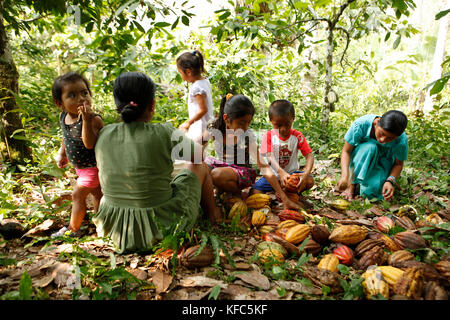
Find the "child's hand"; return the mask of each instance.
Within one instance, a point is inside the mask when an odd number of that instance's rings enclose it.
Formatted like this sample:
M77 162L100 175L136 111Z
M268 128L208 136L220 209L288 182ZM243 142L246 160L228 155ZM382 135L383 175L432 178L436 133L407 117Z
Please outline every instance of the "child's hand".
M394 192L394 188L391 183L387 182L385 182L382 189L382 193L386 201L391 199L393 196Z
M291 209L298 210L302 207L301 206L293 201L287 197L287 195L283 192L280 196L283 204L283 208L286 209Z
M289 178L290 176L287 172L282 169L280 169L278 173L279 173L280 181L281 186L284 188L288 183Z
M94 117L95 116L93 112L91 107L90 102L84 102L83 105L79 106L78 109L79 114L81 113L84 122L85 121L91 121Z
M299 177L299 182L296 187L297 187L297 190L302 190L302 191L306 188L307 178L305 174L300 174Z
M348 187L348 181L347 181L348 179L344 177L341 177L337 184L337 189L340 191L346 190Z
M59 168L63 168L67 166L69 161L68 160L67 156L64 154L58 153L56 160L57 161L57 165Z
M190 120L186 121L179 126L179 129L187 132L189 129L191 125L190 121L188 121Z

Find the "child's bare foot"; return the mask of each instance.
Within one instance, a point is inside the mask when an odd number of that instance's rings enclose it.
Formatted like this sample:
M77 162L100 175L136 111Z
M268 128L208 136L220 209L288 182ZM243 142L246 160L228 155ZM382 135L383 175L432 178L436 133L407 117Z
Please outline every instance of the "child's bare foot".
M210 212L209 217L210 220L213 225L217 223L223 222L222 221L222 213L219 207L216 206L213 210L214 211Z
M355 192L355 184L350 184L348 188L341 193L341 195L346 196L344 197L348 200L354 200Z

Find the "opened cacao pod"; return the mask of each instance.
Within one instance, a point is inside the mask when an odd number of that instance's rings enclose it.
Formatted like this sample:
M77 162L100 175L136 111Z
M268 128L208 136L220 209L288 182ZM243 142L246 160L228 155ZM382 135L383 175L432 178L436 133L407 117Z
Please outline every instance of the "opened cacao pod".
M339 259L340 263L345 265L349 266L353 264L353 257L354 259L353 251L348 247L344 245L339 245L335 250L334 248L333 254Z
M338 269L337 267L339 263L339 259L333 254L327 254L321 259L318 265L318 268L320 268L328 270L334 272L338 273Z
M414 221L416 218L417 214L417 210L413 207L409 205L405 205L401 207L400 207L396 214L396 215L400 217L403 216L407 216L412 220Z
M401 294L413 299L420 299L424 286L424 280L423 271L419 268L415 267L411 267L406 269L402 276L398 279L394 286L393 291L397 294Z
M422 236L410 231L406 231L395 234L394 239L395 243L402 249L417 249L426 247L426 243Z
M294 173L289 176L288 181L286 185L286 190L289 192L293 193L297 193L298 191L298 190L297 186L300 181L300 174L298 173Z
M437 225L444 223L444 221L437 213L433 213L429 215L425 218L426 221L431 223Z
M384 246L384 242L380 240L370 239L366 239L359 243L355 249L355 254L357 257L361 257L363 254L371 249L376 246L382 247Z
M266 220L266 216L263 212L259 211L254 211L252 215L252 225L256 226L260 226L264 224Z
M299 225L289 228L285 236L285 240L291 243L296 244L297 244L303 241L309 235L310 231L310 227L307 225L303 224L299 224Z
M328 239L330 235L330 233L327 227L323 225L314 225L311 229L311 235L313 240L321 244L325 244L329 241Z
M366 297L369 299L378 295L379 294L389 300L389 286L385 280L384 282L383 276L381 272L378 268L374 268L365 272L361 277L364 278L362 285L366 294Z
M402 217L397 218L395 222L398 226L407 230L415 230L416 228L415 224L414 223L411 219L406 216L402 216Z
M292 210L288 209L284 209L286 210L281 211L278 215L281 221L289 220L293 220L299 223L304 223L305 221L305 217L304 217L297 211Z
M181 262L185 267L190 268L204 267L212 264L214 260L214 252L212 248L208 246L204 247L201 252L197 254L200 245L196 245L187 249L184 253L181 258Z
M389 265L394 265L401 261L405 261L414 260L414 255L408 251L404 250L400 250L393 253L389 256L388 261Z
M366 229L357 225L343 225L333 229L328 239L336 243L341 243L347 245L351 245L356 244L364 240L368 232Z
M390 266L379 266L377 267L380 271L381 270L384 280L388 283L391 288L393 288L398 279L403 275L404 271L398 268L397 268Z

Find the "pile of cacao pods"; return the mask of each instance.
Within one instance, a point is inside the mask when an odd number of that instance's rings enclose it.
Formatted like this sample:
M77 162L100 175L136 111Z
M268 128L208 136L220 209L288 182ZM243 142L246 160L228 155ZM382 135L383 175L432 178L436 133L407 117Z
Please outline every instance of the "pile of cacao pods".
M239 213L240 218L239 225L249 230L257 231L255 236L262 241L257 245L257 255L261 263L270 262L280 264L290 257L295 258L294 253L298 255L304 252L315 256L317 273L328 273L328 278L339 277L338 265L342 264L351 267L365 279L362 283L367 299L380 295L387 299L411 299L444 300L448 299L447 290L450 284L450 256L443 257L441 261L433 263L431 257L437 257L418 229L426 226L431 227L447 222L435 213L423 219L418 219L416 210L411 206L402 206L392 217L380 216L373 220L373 227L355 224L343 224L335 223L331 231L325 223L318 224L314 221L321 221L319 216L313 215L302 209L298 211L290 210L282 210L275 215L270 208L271 197L266 194L255 194L244 200L237 198L229 198L228 222ZM415 249L429 250L430 256L428 263L418 261L413 253ZM344 213L350 204L345 200L339 199L330 203L331 207ZM388 233L395 225L406 230L389 237ZM306 244L301 243L308 238Z

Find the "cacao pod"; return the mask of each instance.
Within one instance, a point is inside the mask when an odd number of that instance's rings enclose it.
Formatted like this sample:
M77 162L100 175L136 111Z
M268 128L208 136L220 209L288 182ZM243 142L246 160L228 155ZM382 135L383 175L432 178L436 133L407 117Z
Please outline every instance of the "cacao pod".
M339 245L335 250L334 248L333 254L339 259L340 263L341 263L348 266L352 265L354 256L353 253L353 251L348 247L344 245Z
M260 211L254 211L252 215L252 225L256 226L260 226L264 224L266 220L266 217L264 213Z
M326 244L330 235L330 233L327 227L323 225L314 225L311 229L311 235L313 240L321 244Z
M281 211L278 215L281 221L289 220L293 220L299 223L304 223L305 221L305 217L303 217L299 212L292 210L288 209L284 209L286 210Z
M440 274L448 279L450 278L450 262L448 261L443 260L435 264L434 265L435 268Z
M294 173L289 176L285 189L286 188L287 191L293 193L298 193L298 189L297 186L300 181L300 174L298 173Z
M388 261L389 265L394 265L401 261L405 261L414 260L414 255L408 251L404 250L400 250L393 253L389 256Z
M423 272L420 268L416 267L412 267L406 269L402 276L398 279L394 286L393 291L397 294L405 295L409 298L416 299L420 299L423 290L424 284L424 279Z
M310 227L307 225L303 224L299 224L299 225L289 228L285 236L285 240L291 243L296 244L300 243L301 242L309 235L310 231Z
M416 228L415 224L414 223L411 219L406 216L402 216L402 217L397 218L395 222L397 225L407 230L415 230Z
M384 242L380 240L370 239L366 239L359 243L355 249L355 254L357 257L361 257L363 254L371 249L376 246L382 247L384 246Z
M337 267L339 263L339 259L333 254L327 254L321 259L318 265L318 268L320 268L328 270L334 272L338 273L338 269Z
M393 240L388 236L383 234L379 239L380 240L384 243L384 247L388 249L388 250L393 252L401 249L394 240Z
M320 244L316 242L312 239L309 239L306 243L304 248L303 250L307 253L311 253L309 254L315 255L321 252L322 248Z
M380 266L381 265L385 262L385 258L384 251L381 247L377 246L376 246L364 253L358 262L359 267L363 270L367 269L368 267L372 265L376 265Z
M270 203L270 196L266 194L253 194L247 198L245 202L248 208L257 209L258 209L262 208Z
M277 229L288 228L292 227L299 224L299 223L293 220L285 220L281 222L277 225Z
M392 288L400 277L403 275L404 271L398 268L397 268L390 266L378 266L377 268L381 271L384 279L389 285Z
M444 221L437 213L433 213L427 216L426 216L425 220L430 223L437 225L444 223Z
M316 285L320 287L323 286L327 286L331 289L331 293L335 293L343 291L341 284L341 279L338 273L330 271L326 269L315 267L317 266L305 266L304 268L305 270L304 275L309 279Z
M413 222L416 218L417 214L417 210L413 207L409 205L405 205L401 207L400 207L396 215L400 217L403 216L408 216Z
M442 280L442 277L434 267L425 263L417 261L414 259L415 260L400 261L393 264L393 266L404 270L414 267L421 269L423 273L425 280L430 281L438 281Z
M284 240L286 237L286 235L290 228L278 228L280 229L276 229L275 234L283 238Z
M298 194L297 193L285 192L286 196L292 201L298 203L300 198ZM276 197L278 202L282 202L282 201L281 197L279 193L276 193Z
M293 244L285 240L281 237L275 234L272 234L270 241L272 241L276 242L281 245L289 252L298 254L299 252L298 248Z
M237 201L232 207L228 215L228 219L233 219L233 217L239 214L241 218L242 218L247 215L248 211L247 209L247 205L242 201Z
M343 225L333 229L329 237L329 241L330 240L337 243L341 243L347 245L351 245L356 244L364 240L368 232L365 228L355 225Z
M394 227L394 223L393 220L386 216L382 216L377 218L375 223L375 227L382 232L387 233L390 229Z
M214 252L212 248L208 246L204 247L198 255L197 252L201 245L197 245L187 249L184 253L181 258L181 262L185 267L190 268L204 267L212 264L214 260Z
M238 223L238 227L246 231L249 231L251 226L251 217L250 215L246 215L243 217L241 217L240 221Z
M425 300L448 300L448 295L445 289L440 286L437 282L433 281L430 281L425 284L425 297L424 295Z
M350 205L350 204L347 200L341 199L337 199L333 201L330 204L331 207L338 210L346 210Z
M272 262L276 265L285 261L285 259L282 253L274 249L267 249L260 251L258 254L258 258L260 262L264 264L267 263Z
M395 234L394 239L395 243L402 249L417 249L426 247L426 243L422 236L410 231L406 231Z
M262 241L264 242L260 242L257 247L256 250L258 253L265 250L275 250L279 252L285 257L289 254L288 253L286 249L283 246L276 242L266 241Z
M227 210L231 210L231 209L235 203L239 202L243 202L243 200L239 197L223 193L222 195L224 195L223 200L225 205L227 209Z
M258 230L261 234L265 234L269 233L274 230L274 227L267 225L263 225L259 227Z
M389 285L384 281L382 273L378 268L374 268L365 272L361 277L365 279L362 283L367 298L370 299L380 294L387 299L389 299Z

